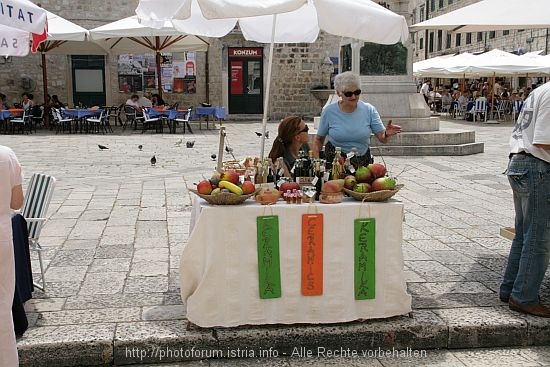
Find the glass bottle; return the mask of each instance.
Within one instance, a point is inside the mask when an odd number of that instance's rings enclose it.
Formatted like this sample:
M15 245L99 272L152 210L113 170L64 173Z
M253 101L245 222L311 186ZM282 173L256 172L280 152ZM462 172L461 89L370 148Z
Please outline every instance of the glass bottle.
M339 147L335 147L335 155L332 163L331 172L331 179L333 180L340 179L343 173L343 166L340 161L341 157L341 148Z

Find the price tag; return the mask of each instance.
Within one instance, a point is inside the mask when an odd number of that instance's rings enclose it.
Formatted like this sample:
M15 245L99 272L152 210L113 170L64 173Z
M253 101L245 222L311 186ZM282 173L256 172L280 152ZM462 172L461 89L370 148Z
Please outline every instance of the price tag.
M261 299L281 298L281 292L280 260L279 251L279 227L278 216L257 216L257 243L259 282L259 295Z
M349 168L350 173L354 174L356 171L353 165L350 165Z
M346 154L347 159L350 159L354 157L355 156L355 152L353 151L349 151L351 152L347 153L347 156Z
M294 174L295 168L295 166L293 166L290 172L290 173Z
M319 178L316 176L315 176L311 182L311 184L315 186L317 183Z
M280 187L281 187L282 184L288 181L284 179L280 179L277 183L277 186Z
M329 172L327 172L325 171L323 175L323 181L325 181L325 182L329 180Z
M375 265L375 231L376 223L374 218L361 218L354 221L354 291L356 300L362 300L375 299L375 276L376 272Z
M283 176L284 174L284 168L280 168L278 171L278 175L280 176Z

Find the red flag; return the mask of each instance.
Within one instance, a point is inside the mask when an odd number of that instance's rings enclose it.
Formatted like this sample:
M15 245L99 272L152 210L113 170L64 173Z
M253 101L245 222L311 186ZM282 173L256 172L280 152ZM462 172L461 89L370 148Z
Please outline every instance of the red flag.
M45 41L47 37L48 25L46 19L44 30L45 31L41 34L32 33L32 37L31 50L34 53L36 53L39 46L41 42Z

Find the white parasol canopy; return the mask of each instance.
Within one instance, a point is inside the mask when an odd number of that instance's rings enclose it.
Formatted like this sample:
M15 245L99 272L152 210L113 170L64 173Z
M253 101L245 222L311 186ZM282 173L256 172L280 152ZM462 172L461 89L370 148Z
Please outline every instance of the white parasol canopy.
M546 74L550 73L550 62L542 56L534 57L524 57L495 49L482 54L476 55L465 53L450 57L429 59L419 62L413 64L413 74L416 76L426 76L448 78L454 77L475 76L510 75L525 74ZM431 63L427 60L434 60Z
M547 0L484 0L416 24L411 26L411 31L430 29L444 30L458 32L472 32L494 30L501 30L535 28L546 28L550 27L550 2Z
M1 2L0 21L0 25L2 25L31 33L42 34L45 28L46 16L46 11L28 0L4 0ZM2 33L2 37L6 34Z
M220 37L232 30L238 21L241 30L245 39L270 44L267 78L264 100L263 131L260 158L264 157L265 136L271 77L273 50L274 43L314 42L317 38L320 30L339 36L384 44L393 44L408 39L408 28L405 18L369 0L217 0L140 0L136 13L143 23L153 26L158 26L158 21L171 20L174 27L186 33Z
M0 25L0 56L26 56L29 52L30 32L20 30L3 25Z

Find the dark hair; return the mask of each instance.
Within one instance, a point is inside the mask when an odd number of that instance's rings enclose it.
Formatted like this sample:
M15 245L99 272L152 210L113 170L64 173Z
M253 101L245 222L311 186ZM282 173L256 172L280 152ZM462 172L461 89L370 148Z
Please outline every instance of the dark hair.
M274 140L271 151L268 156L273 161L280 157L284 156L285 147L289 146L296 135L300 133L300 122L303 120L298 116L292 115L287 117L279 124L278 131L278 136Z

